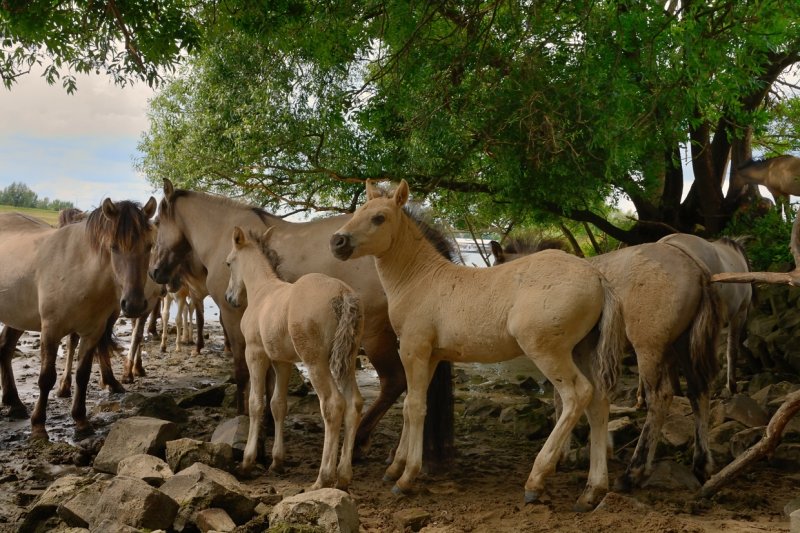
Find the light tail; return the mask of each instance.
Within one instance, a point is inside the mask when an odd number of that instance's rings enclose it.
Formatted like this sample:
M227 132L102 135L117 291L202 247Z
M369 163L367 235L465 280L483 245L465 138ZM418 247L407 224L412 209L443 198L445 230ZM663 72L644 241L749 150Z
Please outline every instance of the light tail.
M608 397L615 387L620 372L621 362L627 341L623 316L621 301L605 278L601 277L604 294L604 302L602 314L599 323L599 338L596 350L596 355L593 359L593 369L595 376L595 382Z
M337 325L330 357L330 368L335 379L341 390L343 385L350 379L354 372L354 367L364 325L364 313L360 300L357 295L351 292L344 292L331 302L337 318Z

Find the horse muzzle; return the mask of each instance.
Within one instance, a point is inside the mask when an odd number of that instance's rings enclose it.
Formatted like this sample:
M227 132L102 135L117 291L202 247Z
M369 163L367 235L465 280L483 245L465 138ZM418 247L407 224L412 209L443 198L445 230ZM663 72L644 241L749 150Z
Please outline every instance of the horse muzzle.
M120 300L120 308L124 316L131 318L138 318L146 314L148 305L147 306L147 301L143 294L139 297L135 296L129 296L125 297Z
M349 259L354 250L354 246L352 244L351 239L349 234L335 233L330 240L330 247L333 254L336 258L343 261Z

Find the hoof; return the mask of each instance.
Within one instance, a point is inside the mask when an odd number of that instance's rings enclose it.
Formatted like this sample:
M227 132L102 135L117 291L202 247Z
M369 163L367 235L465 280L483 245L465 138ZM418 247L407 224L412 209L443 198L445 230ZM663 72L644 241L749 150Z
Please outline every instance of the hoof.
M9 418L16 419L27 419L29 416L27 409L24 405L16 405L10 407L8 413Z
M389 482L393 483L397 479L392 477L387 474L384 474L382 481L385 482L389 483Z
M39 430L32 430L31 434L29 438L29 442L49 442L49 437L46 430L43 429Z
M130 384L134 383L134 381L133 376L124 375L121 379L121 382L126 384Z
M400 497L406 496L410 495L410 491L406 491L396 484L392 487L391 491L393 495Z
M618 478L617 478L612 489L616 492L626 493L630 493L633 489L633 485L632 481L629 476L624 475Z
M76 427L74 431L74 438L76 441L80 441L89 437L93 436L95 432L91 425L86 424L88 425L81 427Z
M71 388L59 388L56 392L56 396L60 398L70 398L71 396Z
M277 463L273 461L269 468L269 472L277 474L281 474L285 473L285 467L283 463Z
M535 491L525 490L524 497L524 504L545 504L548 499L543 491Z

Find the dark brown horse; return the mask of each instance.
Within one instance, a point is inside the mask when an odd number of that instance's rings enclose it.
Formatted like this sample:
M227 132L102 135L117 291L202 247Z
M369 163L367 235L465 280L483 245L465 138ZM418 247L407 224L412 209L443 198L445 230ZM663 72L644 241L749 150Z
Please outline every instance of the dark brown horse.
M0 265L0 287L4 288L0 302L0 320L7 326L0 340L0 378L3 404L18 412L26 410L17 393L11 362L14 346L24 330L41 331L41 369L39 379L40 395L31 417L31 437L47 439L46 410L49 393L56 381L55 361L60 340L71 333L77 333L81 338L76 375L77 391L73 398L72 413L78 433L91 430L86 414L85 401L93 350L103 339L110 318L120 312L133 318L145 313L147 306L144 289L153 237L149 220L157 205L152 197L143 210L138 204L126 201L115 203L108 199L84 221L56 229L18 213L0 214L0 254L4 259Z
M189 253L194 251L207 271L206 283L208 292L220 309L222 323L232 347L239 411L244 412L243 396L249 377L244 357L245 341L239 326L244 308L232 308L224 298L230 275L224 261L230 249L230 237L235 226L260 234L268 227L274 227L271 238L271 246L281 258L280 276L287 281L294 282L302 275L313 272L322 273L344 281L356 291L364 304L366 321L361 345L377 372L381 386L380 395L364 415L356 435L356 449L363 453L368 444L370 434L384 414L406 388L405 374L397 350L397 337L390 324L386 297L371 257L342 264L329 253L328 242L332 233L352 216L346 215L298 223L290 222L256 208L222 197L194 191L176 190L169 180L164 180L164 197L159 206L159 220L155 265L150 274L159 283L168 282ZM428 458L444 460L451 456L453 430L452 411L452 384L449 364L439 366L431 383L428 416L426 420L426 450L435 452Z

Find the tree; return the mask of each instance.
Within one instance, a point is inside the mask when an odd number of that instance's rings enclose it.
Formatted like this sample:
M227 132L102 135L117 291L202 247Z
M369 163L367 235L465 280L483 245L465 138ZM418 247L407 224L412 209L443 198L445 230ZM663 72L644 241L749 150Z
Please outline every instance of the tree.
M124 1L115 0L54 2L43 0L0 0L0 79L9 90L19 77L29 73L34 65L43 65L45 78L50 85L60 78L64 88L71 93L77 88L74 73L104 72L120 85L139 80L154 85L161 82L163 71L171 71L183 53L192 51L200 40L200 32L192 11L193 3L182 0L146 0Z
M36 207L37 199L37 194L26 185L22 183L14 182L1 191L0 192L0 204L11 205L17 207Z
M735 167L750 156L753 143L765 139L793 148L799 145L772 116L796 125L796 98L780 92L779 76L800 60L800 3L778 0L759 2L634 2L415 2L387 0L343 6L294 1L272 10L256 10L228 1L229 17L207 35L206 46L151 105L151 128L139 146L145 155L138 165L154 183L167 176L184 185L246 195L266 205L350 210L356 207L364 178L407 178L415 191L455 216L475 215L514 222L563 217L591 223L619 240L636 244L676 230L718 233L747 196L749 186L732 179L726 196L722 190L729 162ZM607 219L606 200L625 192L636 205L638 222L624 229ZM679 148L689 143L695 180L682 202L684 178Z

